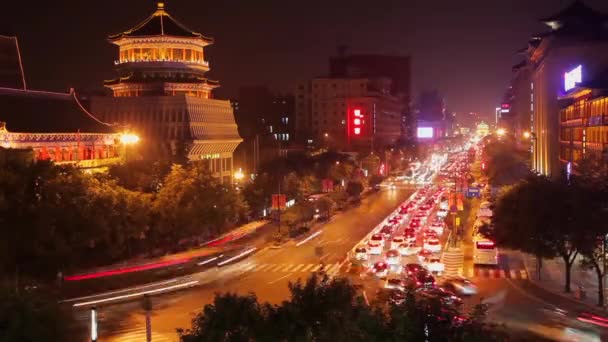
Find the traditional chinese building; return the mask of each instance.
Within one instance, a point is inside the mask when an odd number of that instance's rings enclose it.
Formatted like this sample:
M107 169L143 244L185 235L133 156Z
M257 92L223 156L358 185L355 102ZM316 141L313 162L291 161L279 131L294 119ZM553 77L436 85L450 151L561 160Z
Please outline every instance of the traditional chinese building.
M73 91L69 93L59 93L8 88L0 88L0 149L3 154L14 152L18 154L25 150L32 150L31 158L35 160L49 160L59 165L70 164L79 168L99 171L120 162L124 146L121 143L121 134L117 133L115 128L98 120L83 108Z
M224 180L229 181L233 171L233 152L242 140L238 133L232 107L229 101L213 99L211 91L220 85L217 81L208 80L205 76L210 64L205 60L204 47L213 43L212 39L188 29L166 12L163 3L158 3L157 10L141 23L126 31L109 37L109 41L118 47L118 58L115 62L118 78L104 82L112 96L92 98L91 105L92 111L99 114L104 120L128 125L141 136L143 145L148 147L144 153L146 157L157 158L163 154L185 158L191 162L204 162L212 173Z

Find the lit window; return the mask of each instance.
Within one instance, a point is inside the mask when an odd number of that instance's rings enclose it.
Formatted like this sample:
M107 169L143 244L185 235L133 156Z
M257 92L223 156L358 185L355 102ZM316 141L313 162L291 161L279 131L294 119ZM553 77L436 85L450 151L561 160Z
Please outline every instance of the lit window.
M354 124L356 125L360 125L361 123L361 119L357 118L354 119Z
M356 135L360 135L361 131L361 128L357 127L355 128L354 129L354 134Z

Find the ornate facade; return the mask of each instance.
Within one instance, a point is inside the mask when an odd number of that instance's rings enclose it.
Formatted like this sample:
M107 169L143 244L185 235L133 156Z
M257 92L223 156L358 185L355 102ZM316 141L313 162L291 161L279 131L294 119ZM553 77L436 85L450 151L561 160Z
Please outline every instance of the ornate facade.
M209 64L205 59L204 48L214 40L189 30L166 12L163 3L158 3L157 10L145 20L131 29L109 37L109 41L119 47L118 58L115 62L118 78L104 82L111 92L113 97L93 97L91 103L92 111L100 114L104 121L128 125L142 137L142 143L150 148L145 154L165 153L186 157L190 162L203 161L217 177L229 181L232 174L234 150L242 140L238 133L230 101L212 99L212 90L219 86L219 82L206 79L205 74L209 69Z
M7 88L0 88L0 146L8 152L12 150L32 150L32 159L37 160L49 160L57 164L70 164L83 169L102 170L111 165L121 162L123 153L123 147L120 141L121 134L117 133L114 128L97 120L81 106L76 97L74 91L68 94Z

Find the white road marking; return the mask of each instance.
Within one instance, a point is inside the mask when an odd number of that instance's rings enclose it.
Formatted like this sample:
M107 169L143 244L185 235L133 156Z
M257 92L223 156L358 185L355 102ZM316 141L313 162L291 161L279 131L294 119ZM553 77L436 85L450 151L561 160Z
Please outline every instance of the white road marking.
M315 232L305 239L297 243L296 246L298 247L304 244L312 239L322 233L322 230L318 230L320 231Z
M279 264L274 267L267 270L267 272L275 272L284 267L285 264Z
M316 272L323 266L322 264L318 264L310 271L312 272Z
M275 283L290 276L291 276L291 274L287 274L270 282L268 282L268 285L274 284Z
M316 265L317 264L308 264L307 266L300 270L300 272L306 272L312 267Z
M326 271L328 274L332 274L338 270L339 266L339 264L337 263L335 264L331 264L326 270Z
M517 272L514 270L510 270L510 278L513 279L517 279Z
M294 264L289 264L289 265L281 270L281 272L290 272L290 269L293 268Z
M260 272L265 270L265 269L273 267L276 264L262 264L257 268L255 270L256 272Z
M130 298L135 297L142 296L146 294L154 294L164 292L175 289L189 287L196 285L200 281L196 280L195 281L185 282L187 283L178 284L162 288L151 290L139 292L131 294L102 299L85 302L76 303L72 306L76 307L85 306L103 303L118 300Z
M500 277L502 278L506 278L506 276L505 271L501 269L500 272Z
M258 248L254 247L241 253L235 256L221 262L216 265L221 266L239 258L252 253L253 252Z
M297 264L299 265L295 265L297 266L290 271L291 272L296 272L301 268L305 266L305 264Z

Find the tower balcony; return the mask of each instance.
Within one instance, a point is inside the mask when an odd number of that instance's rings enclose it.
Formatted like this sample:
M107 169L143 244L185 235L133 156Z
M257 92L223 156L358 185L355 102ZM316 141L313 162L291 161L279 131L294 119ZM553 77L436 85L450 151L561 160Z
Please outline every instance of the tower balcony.
M143 69L192 69L205 72L209 70L209 62L204 60L186 60L170 59L143 59L139 60L126 59L122 60L115 60L114 64L119 67Z

